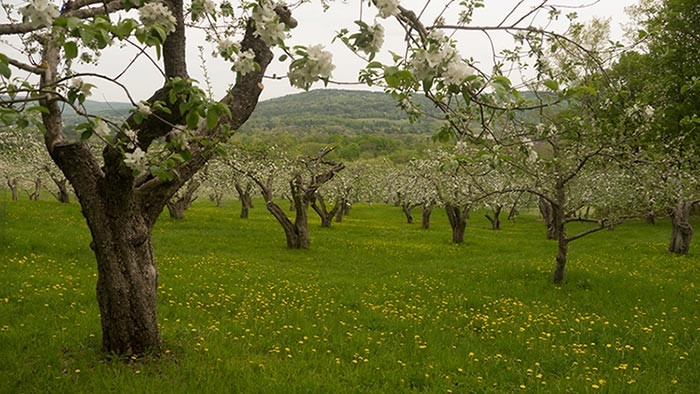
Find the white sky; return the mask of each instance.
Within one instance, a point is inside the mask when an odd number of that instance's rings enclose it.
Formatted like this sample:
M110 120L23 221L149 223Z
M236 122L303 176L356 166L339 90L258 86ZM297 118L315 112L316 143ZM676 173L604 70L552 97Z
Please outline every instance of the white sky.
M331 43L337 32L344 27L355 32L354 20L360 19L360 0L334 0L328 12L323 12L319 0L311 0L311 4L305 4L294 10L293 14L300 24L292 32L292 38L287 42L290 46L297 44L307 45L322 44L332 53L336 67L333 73L333 80L344 82L356 82L358 73L364 63L340 42ZM213 88L215 98L221 98L230 84L234 82L236 76L230 70L230 65L219 59L212 59L209 55L216 45L206 42L200 32L193 32L188 37L188 64L191 77L204 82L198 46L203 46L207 58L206 62ZM549 0L550 4L561 6L591 5L585 8L560 8L563 14L574 11L579 14L579 20L586 21L595 16L610 18L613 30L612 39L622 40L622 25L629 22L623 8L636 3L636 0ZM136 100L147 99L163 82L160 73L142 56L119 80L129 88L132 96ZM486 7L476 11L472 25L497 25L516 4L522 2L518 11L508 21L512 21L543 0L484 0ZM461 32L453 37L458 40L460 53L463 57L472 58L486 70L491 63L491 46L483 33L471 32ZM104 53L97 72L113 76L119 74L129 63L136 52L129 48L112 48ZM381 20L387 31L384 48L403 54L403 35L395 19ZM109 101L128 101L120 88L93 80L89 80L99 87L93 91L91 99ZM266 79L262 100L301 91L290 86L286 80L276 80ZM424 23L430 22L449 0L428 0L429 4L423 19ZM508 35L495 33L491 37L498 50L510 47ZM281 64L276 59L268 69L267 74L285 75L289 61ZM401 0L402 5L418 13L427 0ZM362 19L367 22L372 22L376 13L374 8L369 9L365 0ZM328 88L367 89L361 85L338 85L330 84ZM534 26L543 27L546 22L545 14L531 22ZM454 12L445 15L448 23L456 19ZM323 88L323 84L318 82L311 89ZM549 27L559 31L563 27L554 25ZM378 59L389 62L388 55Z

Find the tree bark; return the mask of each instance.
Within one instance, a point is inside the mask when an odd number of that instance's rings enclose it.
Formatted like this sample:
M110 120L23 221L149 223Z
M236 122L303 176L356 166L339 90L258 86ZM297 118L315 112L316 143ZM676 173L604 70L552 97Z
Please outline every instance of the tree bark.
M540 201L546 203L551 209L552 222L558 245L558 250L555 267L552 278L553 283L558 284L564 283L566 276L566 266L568 255L568 241L566 234L566 224L564 211L566 204L566 197L565 184L558 180L555 187L556 198L556 202L549 203L540 198Z
M645 216L645 220L646 224L653 225L655 225L656 224L655 219L655 215L652 213L647 213Z
M234 182L234 186L239 196L239 200L241 203L241 209L240 218L245 219L249 218L249 209L253 208L253 204L251 194L251 186L249 185L244 188L238 181Z
M49 175L52 180L58 189L54 196L58 201L62 203L66 203L66 204L70 202L70 196L67 183L67 179L63 178L64 177L59 177L55 174L46 166L45 170Z
M465 230L471 207L469 205L462 207L456 206L448 203L445 207L447 215L452 231L452 239L454 243L458 244L464 241Z
M7 179L7 184L11 192L11 195L12 201L17 201L19 198L19 194L18 179L16 178L12 178L8 176Z
M500 215L503 207L499 205L492 209L493 217L487 213L485 216L490 222L492 226L492 230L500 230Z
M264 196L266 201L266 208L275 218L282 227L285 233L288 248L293 249L308 249L310 245L308 226L308 205L300 204L295 206L296 217L294 223L289 219L283 209L274 203L271 191L267 190L262 190Z
M541 197L540 196L538 205L541 214L542 214L546 227L547 232L546 233L547 239L551 240L558 239L557 232L557 227L555 223L555 220L552 205L548 201Z
M223 199L223 192L218 191L214 191L208 195L210 201L214 202L216 205L216 207L221 207Z
M191 207L192 203L198 198L194 195L200 186L202 184L198 181L190 181L182 195L173 197L166 204L171 219L182 220L184 219L184 212Z
M328 210L325 200L322 195L317 191L312 198L311 202L311 206L321 219L321 227L325 227L327 228L331 227L332 222L333 218L343 209L341 207L343 203L343 199L337 199L332 209Z
M32 192L27 192L28 196L31 201L37 201L40 199L42 183L42 179L38 176L37 176L34 181L33 186L34 186Z
M402 209L407 221L407 224L412 224L414 220L413 216L412 215L412 210L414 209L415 205L409 204L405 204L405 203L401 205Z
M115 208L112 212L98 218L88 219L93 237L92 247L97 258L98 268L97 296L100 307L104 350L120 354L141 354L150 350L157 350L161 342L156 315L158 274L152 251L151 228L137 213L127 214Z
M430 227L430 220L433 207L433 205L431 204L424 204L421 211L422 215L421 228L424 229L429 229Z
M672 230L672 234L668 249L671 253L684 255L688 253L693 233L693 229L689 222L690 211L695 202L681 201L675 207L671 209Z

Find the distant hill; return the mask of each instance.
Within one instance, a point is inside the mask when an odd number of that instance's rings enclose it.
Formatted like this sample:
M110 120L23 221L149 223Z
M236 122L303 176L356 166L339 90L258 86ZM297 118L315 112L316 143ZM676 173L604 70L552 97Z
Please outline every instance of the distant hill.
M434 133L441 121L431 118L425 118L411 125L405 112L398 108L392 98L381 92L323 89L289 95L264 101L258 104L254 113L241 131L245 132L267 130L276 132L299 133L307 134L315 132L336 134L340 133L363 134L388 133ZM419 100L419 104L429 113L435 116L441 116L427 100Z

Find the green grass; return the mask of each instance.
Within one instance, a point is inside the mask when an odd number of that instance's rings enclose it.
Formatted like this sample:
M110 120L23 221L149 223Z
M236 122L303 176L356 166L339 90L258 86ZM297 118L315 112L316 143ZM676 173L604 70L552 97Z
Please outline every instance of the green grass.
M314 219L311 229L312 249L305 251L287 250L282 230L259 202L248 220L238 219L238 204L228 201L222 209L199 201L180 222L162 217L154 232L155 252L160 271L159 318L166 351L163 357L125 361L100 354L99 314L95 299L96 268L89 244L90 236L77 204L21 201L7 203L0 229L0 392L16 393L105 392L337 393L470 392L696 392L700 384L700 251L696 243L686 258L664 253L670 230L667 221L653 227L635 221L572 243L567 284L559 288L548 283L557 246L544 238L544 224L526 215L495 233L481 216L474 214L463 245L452 245L444 213L435 211L431 230L406 224L398 207L358 205L341 224L322 230Z

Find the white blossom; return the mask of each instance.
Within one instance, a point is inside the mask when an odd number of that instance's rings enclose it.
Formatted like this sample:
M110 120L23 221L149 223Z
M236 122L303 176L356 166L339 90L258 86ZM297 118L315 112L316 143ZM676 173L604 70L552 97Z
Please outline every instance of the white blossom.
M23 21L31 24L33 28L46 27L52 25L53 21L60 15L58 7L55 4L51 3L47 0L33 0L24 7L19 10L23 16Z
M126 166L138 172L145 172L147 169L148 161L147 161L145 152L138 147L136 147L133 152L129 152L125 153L124 158L124 162Z
M124 130L124 135L128 138L127 147L130 149L134 148L138 142L138 137L135 131L128 128Z
M256 34L261 37L268 46L274 46L285 38L285 25L280 20L274 9L274 4L269 0L263 0L253 9L252 17L255 23Z
M152 113L151 107L150 107L148 103L142 101L136 104L138 112L145 115L151 115Z
M161 2L155 1L146 4L139 9L139 14L141 22L144 26L148 28L156 26L163 26L168 34L174 32L176 27L176 19L168 7Z
M111 135L111 131L109 127L105 122L100 119L98 119L95 123L93 127L94 133L103 138L107 138Z
M322 45L316 45L308 47L307 52L306 61L290 69L288 76L291 84L304 89L308 89L312 83L322 79L328 79L332 77L332 71L336 68L332 63L332 54L324 50Z
M250 49L248 49L241 53L238 59L235 63L233 67L234 70L242 75L245 75L251 72L255 71L256 67L255 66L256 64L254 60L255 56L254 52Z
M90 96L93 85L84 83L84 81L80 78L73 78L71 81L71 89L78 91L84 95L86 96Z
M399 12L398 5L399 7L399 0L376 0L376 5L378 9L380 18L388 18L392 16L397 15Z
M200 0L196 1L199 2L206 13L211 15L215 13L215 5L213 1L211 0Z
M382 25L375 23L373 27L369 27L369 32L372 36L372 40L367 46L359 48L359 49L368 54L378 52L381 48L384 42L385 31Z
M218 42L217 47L218 53L222 55L226 59L230 59L231 55L240 51L240 43L235 42L228 38L224 38Z
M454 58L453 60L448 63L445 71L443 74L444 81L449 84L460 85L468 76L472 74L472 70L470 66L465 62L458 58Z

